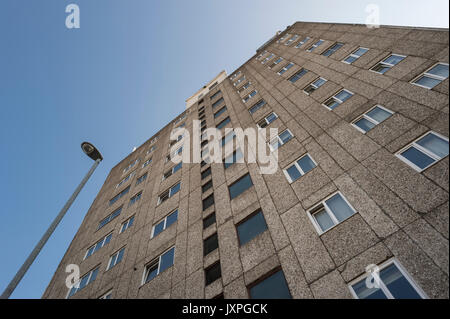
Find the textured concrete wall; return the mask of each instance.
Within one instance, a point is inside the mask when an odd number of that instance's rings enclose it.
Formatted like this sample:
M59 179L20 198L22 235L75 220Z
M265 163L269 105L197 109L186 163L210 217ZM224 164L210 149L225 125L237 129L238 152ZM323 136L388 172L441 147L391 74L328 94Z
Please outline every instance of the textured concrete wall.
M449 62L448 31L386 27L371 29L357 25L310 23L296 23L284 33L301 35L290 47L276 41L283 33L263 49L296 64L280 77L277 73L286 63L281 63L272 69L256 60L258 53L239 68L253 84L239 95L229 79L225 80L204 98L207 126L213 127L229 115L231 122L227 127L255 127L255 123L272 110L280 117L269 127L289 128L295 137L279 149L279 169L274 175L261 175L257 164L236 164L225 171L222 164L212 164L212 174L202 181L200 164L183 164L182 169L162 182L163 173L173 164L164 162L169 150L169 134L174 125L170 123L158 133L157 149L151 155L146 155L151 139L112 169L42 298L65 298L68 290L64 284L66 264L79 263L82 275L100 263L100 270L96 280L71 298L97 298L112 289L113 298L211 298L223 293L225 298L248 298L247 286L277 267L282 269L293 298L353 298L347 285L362 274L368 264L379 264L394 256L430 298L448 298L448 156L421 173L417 172L396 157L396 152L429 130L449 137L448 79L430 90L408 83L436 62ZM307 214L308 210L335 191L340 191L358 213L319 236ZM268 229L240 248L235 225L259 208L263 210ZM396 113L366 134L359 132L350 123L378 103ZM175 264L146 284L141 285L145 265L174 244L175 248ZM319 165L290 185L282 170L307 151ZM383 75L368 70L391 52L406 55L405 59ZM227 187L247 172L255 185L230 202ZM179 211L179 221L151 240L152 226L176 207ZM355 94L332 112L320 104L343 87ZM205 287L204 269L220 259L222 278ZM210 97L220 89L228 110L214 120ZM130 182L116 189L116 185L125 175L121 170L139 157L137 173ZM113 230L112 241L83 262L86 249ZM203 239L218 232L219 249L203 258ZM158 194L180 180L181 191L161 205L157 205ZM371 49L351 66L340 61L360 46ZM125 245L126 249L122 262L105 272L109 256ZM309 96L301 90L319 75L329 81ZM124 207L120 216L98 231L98 222L123 203ZM186 128L192 130L192 120L198 119L197 104L186 111ZM337 40L345 45L329 58L319 55ZM108 200L129 184L130 192L109 208ZM217 223L203 231L202 219L215 210ZM119 235L120 224L133 214L135 218L134 226ZM293 84L286 80L302 67L310 72ZM202 200L214 192L215 205L202 212ZM263 97L268 103L252 115L248 108ZM326 42L310 54L304 50L319 38ZM142 200L127 208L129 199L143 189ZM134 181L147 170L149 175L146 181L137 186ZM241 99L255 88L258 94L244 104ZM213 187L202 194L201 184L213 179ZM294 46L306 36L312 38L298 50ZM153 164L141 169L144 161L152 156Z

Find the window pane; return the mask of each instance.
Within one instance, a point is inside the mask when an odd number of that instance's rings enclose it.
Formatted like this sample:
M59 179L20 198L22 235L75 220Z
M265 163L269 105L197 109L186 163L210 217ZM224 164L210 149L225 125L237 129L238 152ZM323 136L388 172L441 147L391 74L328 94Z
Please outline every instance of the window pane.
M441 83L441 80L436 79L428 77L429 76L422 76L413 83L415 83L419 84L428 88L433 88L440 83Z
M252 181L249 174L246 174L245 176L236 182L229 186L230 199L233 199L238 196L253 185Z
M166 224L166 228L167 228L176 221L177 221L178 214L178 210L175 210L174 212L167 217Z
M282 132L279 136L280 138L283 142L283 144L290 140L292 137L292 136L290 132L286 130L287 131Z
M293 165L286 170L290 177L292 181L294 181L301 177L301 173L300 172L295 165Z
M323 232L334 226L334 222L333 221L324 208L322 210L314 214L313 216Z
M174 257L174 248L171 248L170 250L165 253L161 256L160 273L162 272L173 265Z
M391 55L390 57L386 58L383 62L395 65L404 59L404 57L396 55Z
M212 193L211 195L206 198L202 201L202 205L204 211L205 210L214 204L214 197Z
M266 117L267 121L270 123L277 119L277 116L273 113L272 113Z
M240 245L243 245L248 242L267 229L267 226L263 215L261 211L256 214L244 222L238 225L237 229Z
M309 156L310 155L306 155L299 160L297 162L300 167L303 171L305 173L306 173L316 167L315 163L312 160Z
M427 72L428 73L442 77L447 78L449 75L449 66L447 65L442 64L438 64Z
M414 147L411 147L404 152L400 155L407 159L421 169L423 169L432 164L435 160L418 150Z
M148 269L148 274L146 280L146 282L150 281L152 279L157 276L158 272L158 267L159 263L157 262L155 262L155 263L149 266Z
M170 192L170 196L172 196L177 193L180 189L180 183L179 183L175 185L171 188Z
M363 299L387 299L387 297L382 291L380 288L368 288L366 284L365 279L363 279L357 283L352 286L353 289L358 297L358 298Z
M160 233L164 230L164 220L162 221L155 226L154 231L153 237L157 236Z
M421 299L420 295L416 291L396 266L395 264L392 264L380 271L380 277L383 282L389 290L392 295L397 299Z
M354 62L356 59L357 61L357 58L353 56L348 56L350 57L347 57L344 61L350 64Z
M378 64L374 67L373 68L372 70L380 73L383 74L389 70L391 68L388 66L386 66L380 63Z
M371 130L372 128L376 126L375 124L371 122L364 118L361 118L361 119L354 123L354 124L360 128L364 131L367 132Z
M204 256L208 255L210 253L218 248L218 240L217 233L204 240L203 247L204 252Z
M385 110L377 106L378 107L376 107L367 113L368 116L375 120L379 122L381 122L388 118L393 114Z
M291 299L292 297L289 291L289 289L283 273L281 270L275 273L266 279L254 286L250 290L250 297L253 299Z
M430 133L425 136L418 141L417 140L417 144L418 144L430 151L436 155L442 158L447 156L449 153L449 142L443 139L436 135Z
M351 208L342 197L339 193L338 193L326 201L326 203L333 213L339 222L343 221L345 219L354 214L354 212Z
M340 92L335 96L335 97L342 101L343 102L345 101L353 95L349 92L344 90Z
M367 52L369 50L365 48L360 48L357 50L352 54L359 56L360 56Z
M182 166L182 162L178 163L175 167L174 165L173 172L173 173L177 172Z
M221 278L221 271L220 264L219 262L217 263L205 270L205 284L208 285L220 278Z
M213 213L207 217L203 220L203 229L207 229L206 228L212 225L216 222L216 218L215 213Z

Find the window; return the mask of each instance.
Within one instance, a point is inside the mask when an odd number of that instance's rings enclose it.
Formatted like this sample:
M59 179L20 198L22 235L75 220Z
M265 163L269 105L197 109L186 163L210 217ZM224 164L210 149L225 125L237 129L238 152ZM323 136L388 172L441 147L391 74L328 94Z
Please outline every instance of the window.
M162 221L159 222L153 227L151 237L152 238L156 237L159 234L170 226L177 221L178 217L178 209L177 209L165 217Z
M261 63L264 64L270 60L275 56L272 52L269 56L264 59Z
M108 270L115 266L116 265L122 260L125 249L125 247L122 248L111 256L106 270Z
M277 114L276 114L273 112L272 112L269 114L257 123L257 125L259 128L263 128L267 127L267 126L278 118Z
M269 67L270 68L272 68L276 65L283 61L283 59L284 58L280 57L274 61Z
M201 158L206 158L209 154L209 149L210 148L206 147L202 149L201 152Z
M215 98L220 94L221 94L221 91L219 90L211 96L210 99L211 100Z
M367 133L369 131L374 127L382 122L391 116L393 112L379 105L377 105L369 110L369 111L365 113L352 123L353 127L354 126L363 133Z
M266 104L266 101L263 99L261 99L250 108L249 111L252 114L256 112L256 111Z
M185 118L186 118L186 113L182 115L174 122L174 125L178 124L180 122Z
M412 81L413 84L429 89L431 89L449 77L449 65L445 63L438 63L431 68L426 71L416 79Z
M321 39L316 42L310 47L305 51L309 52L312 52L324 42L325 41Z
M283 171L286 177L290 183L291 183L295 181L302 176L317 166L315 162L313 160L309 155L310 154L306 154L296 161Z
M243 98L243 102L245 103L251 98L256 95L257 91L258 90L253 90L251 93Z
M203 211L210 207L210 206L214 205L214 194L212 194L210 195L204 199L203 198L202 205Z
M232 141L235 137L236 136L234 131L233 131L229 133L224 137L223 137L221 141L221 145L222 147L226 145L228 142Z
M293 83L294 83L308 72L306 69L302 68L301 70L297 72L288 79L290 81Z
M180 162L174 166L169 170L165 173L163 175L163 180L164 180L168 178L182 168L182 162Z
M253 284L249 288L249 294L251 299L292 299L283 271L279 268L275 269L277 270L272 271L269 275L264 277Z
M347 90L343 89L327 100L323 103L324 106L331 110L335 109L337 107L348 99L353 95L353 93Z
M313 208L308 212L318 233L321 234L325 232L333 227L351 216L356 213L355 211L341 194L338 192L328 198Z
M140 177L136 180L136 185L138 185L144 181L146 180L148 174L146 173Z
M150 158L150 159L143 163L142 169L143 168L144 168L150 164L152 163L152 158Z
M206 269L205 270L205 285L208 285L212 283L218 279L221 278L221 271L220 262L218 261Z
M209 90L211 90L218 85L218 84L217 80L216 82L212 84L209 88Z
M235 78L241 74L241 71L238 71L238 72L231 76L230 79L231 80L235 79Z
M285 45L287 46L294 42L295 41L299 38L299 35L294 35L287 41L286 41Z
M94 282L97 276L100 267L96 267L96 268L88 272L88 273L81 277L80 281L76 284L69 290L67 298L69 298L88 285L93 282Z
M405 56L403 56L395 54L391 54L386 58L378 63L369 70L382 74L383 74L389 70L405 58Z
M129 192L130 188L130 186L129 186L123 190L111 199L110 198L109 205L110 206L116 202L118 200Z
M242 87L237 90L238 93L241 93L249 87L250 87L251 83L252 82L247 82L247 83L242 86Z
M227 108L225 105L224 107L220 109L220 110L215 113L214 114L214 118L216 118L220 116L222 114L227 110Z
M224 101L223 97L222 96L221 98L217 100L217 101L212 104L212 107L213 109L223 103Z
M264 51L258 55L256 59L256 60L260 60L266 53L267 55L267 51Z
M341 48L344 44L339 42L334 44L324 52L322 54L323 56L327 56L327 57L331 55Z
M211 175L211 167L208 167L207 169L201 172L201 179L204 179L210 175Z
M305 87L303 91L308 95L312 93L320 87L325 83L327 82L327 80L323 78L320 77L307 86Z
M247 79L245 78L247 77L243 76L237 80L234 84L234 86L237 86L238 85L245 80Z
M267 229L267 225L261 210L259 210L252 214L237 225L237 230L240 247L250 241L258 235L262 233Z
M392 259L379 266L379 276L380 280L378 289L377 287L368 288L366 282L367 276L365 276L354 283L350 284L350 290L355 298L362 299L423 299L427 298L423 292L397 260Z
M104 237L95 244L88 248L85 255L84 259L88 258L89 257L103 247L109 243L112 237L112 232Z
M136 159L135 161L130 164L126 167L124 168L123 173L127 172L129 170L136 165L139 161L139 159Z
M151 144L155 143L158 139L160 137L156 136L150 141L150 145Z
M306 37L298 43L295 47L295 48L299 48L308 41L310 40L310 37Z
M282 68L278 73L278 75L282 75L283 74L293 66L295 65L291 62L290 62Z
M170 161L177 155L181 155L183 150L183 146L180 147L173 152L168 155L167 155L166 159L166 163Z
M203 229L205 229L214 224L215 224L216 220L215 212L213 212L213 213L209 215L205 218L203 220Z
M109 291L97 299L112 299L112 290Z
M110 222L118 216L120 215L122 208L123 207L119 207L119 208L115 210L105 218L99 222L98 228L96 229L100 229L104 226Z
M158 199L158 205L165 201L177 193L180 189L180 182L179 182L173 186L172 187L161 194Z
M290 34L287 34L283 36L277 40L277 43L281 43L289 37L290 37Z
M202 193L206 192L209 189L213 186L212 180L209 181L203 185L202 186Z
M226 126L231 121L229 117L228 117L222 121L218 124L217 123L216 128L220 129Z
M353 52L342 61L343 62L349 64L351 64L358 59L370 49L359 47L358 49Z
M128 219L124 222L123 222L120 230L119 233L122 233L133 225L134 220L134 216L132 216L132 217Z
M229 186L228 186L230 197L231 200L237 197L252 186L253 186L253 184L249 174L247 172L247 174L243 176L238 180Z
M226 169L233 165L234 163L238 163L243 157L243 155L240 149L238 147L238 149L224 159L224 168Z
M202 94L200 94L198 98L199 100L197 104L199 105L204 102L204 99L200 98L204 95Z
M120 181L116 186L116 188L118 188L123 184L125 183L133 177L136 173L136 171L133 172Z
M142 191L138 193L131 198L128 206L130 206L137 202L141 199Z
M413 142L396 154L399 158L419 172L421 172L442 159L448 156L449 152L449 142L448 138L433 132L429 132Z
M276 137L271 140L269 144L271 151L273 151L277 149L281 146L283 145L290 140L293 136L289 130L285 130Z
M207 255L218 248L218 237L216 232L215 234L214 234L203 241L203 251L205 257Z
M165 270L169 268L173 265L174 261L174 253L175 247L172 247L167 251L163 254L148 264L145 268L143 283L144 284L148 282Z

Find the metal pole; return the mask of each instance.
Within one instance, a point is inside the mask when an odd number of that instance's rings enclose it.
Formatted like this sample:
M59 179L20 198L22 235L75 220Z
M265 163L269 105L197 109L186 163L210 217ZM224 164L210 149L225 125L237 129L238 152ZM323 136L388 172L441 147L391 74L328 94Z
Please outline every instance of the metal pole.
M80 192L102 159L97 159L92 166L88 172L64 206L59 213L47 230L28 257L16 274L4 291L0 298L1 299L8 299L25 274L48 240L65 214Z

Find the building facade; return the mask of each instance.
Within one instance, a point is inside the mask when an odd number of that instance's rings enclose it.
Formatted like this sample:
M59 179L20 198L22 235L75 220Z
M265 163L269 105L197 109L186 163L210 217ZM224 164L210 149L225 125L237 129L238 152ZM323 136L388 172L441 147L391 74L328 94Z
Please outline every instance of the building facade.
M449 209L448 205L449 179L448 137L449 129L448 30L402 27L369 28L361 25L296 22L260 48L256 54L229 76L201 91L202 97L191 98L185 111L112 169L44 293L42 298L341 298L448 298L449 284ZM267 141L268 149L278 150L278 170L273 174L262 174L258 163L174 163L170 158L182 152L183 141L170 141L172 129L182 126L190 132L193 144L193 120L200 120L201 132L206 128L278 128L279 136ZM79 264L81 281L77 288L66 288L67 264ZM236 141L234 153L224 155L235 159L248 156L247 143L231 138L222 141ZM207 148L209 143L201 138L201 148ZM366 280L372 270L376 280Z

